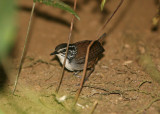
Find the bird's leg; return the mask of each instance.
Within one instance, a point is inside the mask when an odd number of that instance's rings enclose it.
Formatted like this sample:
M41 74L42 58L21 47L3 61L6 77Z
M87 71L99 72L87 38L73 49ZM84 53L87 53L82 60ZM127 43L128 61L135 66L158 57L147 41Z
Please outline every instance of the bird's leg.
M72 74L75 76L79 78L81 78L81 76L77 75L82 71L76 71Z
M89 77L93 72L95 68L94 66L93 66L86 75L85 80L85 81L88 80Z
M93 72L95 68L96 67L92 67L86 75L85 79L84 80L84 84L85 82L86 81L87 81L89 77ZM80 84L77 84L77 86L80 86Z

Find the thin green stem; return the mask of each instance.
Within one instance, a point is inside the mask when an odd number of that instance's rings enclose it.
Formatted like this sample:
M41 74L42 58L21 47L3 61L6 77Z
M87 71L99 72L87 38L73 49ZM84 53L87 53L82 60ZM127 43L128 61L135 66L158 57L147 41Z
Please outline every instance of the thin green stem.
M30 30L31 23L33 14L35 8L35 4L37 3L33 2L31 14L30 18L27 32L25 40L25 44L24 45L22 54L19 67L18 72L16 76L15 84L14 85L13 94L14 94L16 89L19 77L22 67L22 65L24 58L26 50L26 46L28 41L28 38Z

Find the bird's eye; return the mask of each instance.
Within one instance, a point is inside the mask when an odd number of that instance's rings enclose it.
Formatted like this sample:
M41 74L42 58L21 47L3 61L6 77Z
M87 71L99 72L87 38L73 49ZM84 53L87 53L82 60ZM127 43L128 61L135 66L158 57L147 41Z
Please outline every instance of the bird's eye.
M64 49L59 52L65 54L66 53L66 49Z
M62 48L63 49L59 49L58 52L61 53L65 53L66 51L66 49Z

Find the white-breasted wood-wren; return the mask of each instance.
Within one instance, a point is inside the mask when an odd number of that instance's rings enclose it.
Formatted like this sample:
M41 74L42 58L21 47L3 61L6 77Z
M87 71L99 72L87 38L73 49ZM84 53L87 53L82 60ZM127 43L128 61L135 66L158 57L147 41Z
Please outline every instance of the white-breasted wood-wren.
M69 44L69 47L66 61L65 68L69 70L70 71L74 71L74 72L78 71L82 71L84 67L85 59L86 54L87 50L88 47L91 42L91 40L83 40L85 41L81 41L71 44ZM104 33L99 39L94 42L90 49L89 53L88 64L87 68L90 69L94 69L94 67L98 59L98 57L100 57L104 51L104 49L102 45L103 40L106 35L106 33ZM65 57L67 45L67 43L64 43L57 45L54 52L49 55L57 55L61 63L62 64L63 64Z

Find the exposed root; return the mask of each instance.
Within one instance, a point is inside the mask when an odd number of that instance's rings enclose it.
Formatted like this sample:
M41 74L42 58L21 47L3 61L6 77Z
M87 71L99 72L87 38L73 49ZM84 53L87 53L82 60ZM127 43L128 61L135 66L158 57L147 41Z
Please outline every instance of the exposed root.
M138 111L137 110L137 114L143 113L145 111L149 109L152 105L154 103L158 101L160 101L160 97L153 99L149 104L142 109Z
M86 87L95 89L100 90L105 92L99 92L93 93L90 97L97 94L104 95L109 95L113 94L124 95L127 93L125 92L136 92L141 93L147 95L149 95L153 98L157 97L153 95L152 94L152 93L144 91L139 90L139 88L132 88L124 90L116 90L110 91L107 89L99 87L89 85L85 85L82 87ZM144 81L140 84L141 85L137 87L139 87L143 85L144 83L149 82L150 84L150 81Z
M138 87L140 90L140 87L146 83L153 83L150 81L143 81Z

